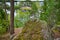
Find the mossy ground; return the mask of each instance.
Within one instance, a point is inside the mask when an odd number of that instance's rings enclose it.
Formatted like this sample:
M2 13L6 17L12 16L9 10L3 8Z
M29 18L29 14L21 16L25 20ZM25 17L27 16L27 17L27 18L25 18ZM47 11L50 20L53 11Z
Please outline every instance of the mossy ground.
M29 21L27 22L22 30L22 31L17 38L13 39L16 40L44 40L43 35L41 31L42 29L41 25L43 24L39 21L33 20L35 21Z

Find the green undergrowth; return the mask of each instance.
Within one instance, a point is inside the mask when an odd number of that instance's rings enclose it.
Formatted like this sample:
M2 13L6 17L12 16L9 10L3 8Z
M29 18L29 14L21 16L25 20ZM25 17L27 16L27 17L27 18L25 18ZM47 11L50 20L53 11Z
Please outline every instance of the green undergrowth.
M8 21L3 20L2 24L1 22L0 25L0 35L2 35L8 31L9 23Z

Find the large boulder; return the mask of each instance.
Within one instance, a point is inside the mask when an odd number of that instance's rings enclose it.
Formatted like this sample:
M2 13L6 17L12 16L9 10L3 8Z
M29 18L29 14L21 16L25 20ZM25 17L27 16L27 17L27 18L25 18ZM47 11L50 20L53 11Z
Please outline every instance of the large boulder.
M25 25L22 30L22 31L17 38L13 39L16 40L44 40L44 33L42 32L43 28L46 32L46 29L45 29L47 26L46 21L45 23L41 21L36 21L38 20L31 21L29 20Z

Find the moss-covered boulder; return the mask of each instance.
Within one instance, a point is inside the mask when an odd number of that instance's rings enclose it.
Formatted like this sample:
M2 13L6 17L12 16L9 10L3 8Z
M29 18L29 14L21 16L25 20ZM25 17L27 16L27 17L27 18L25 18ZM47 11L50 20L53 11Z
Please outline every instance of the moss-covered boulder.
M42 29L42 25L41 27L42 23L42 22L35 20L33 21L28 21L23 28L22 31L17 38L13 39L16 40L44 40L43 35L42 31L41 33Z

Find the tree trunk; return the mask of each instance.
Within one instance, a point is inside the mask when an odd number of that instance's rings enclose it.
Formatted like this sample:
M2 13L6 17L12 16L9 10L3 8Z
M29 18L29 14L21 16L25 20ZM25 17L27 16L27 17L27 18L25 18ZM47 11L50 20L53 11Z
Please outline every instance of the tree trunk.
M14 32L14 0L10 0L11 4L11 5L10 9L11 7L10 19L10 40L12 40Z
M8 15L6 9L6 0L4 0L4 6L6 18L6 23L8 20ZM7 25L6 32L9 32L9 27Z
M6 6L6 0L2 1L3 6L2 4L6 17L5 15L6 19L5 17L6 21L8 17L7 18Z

